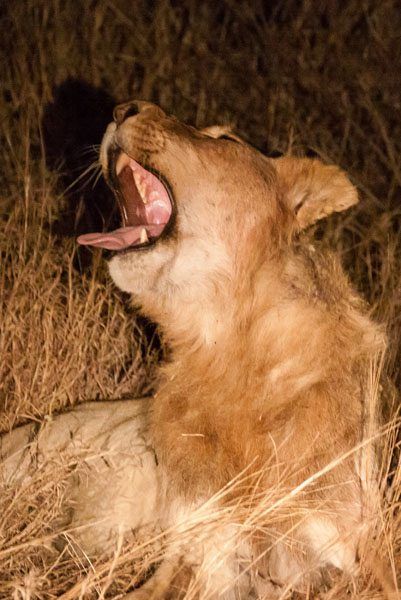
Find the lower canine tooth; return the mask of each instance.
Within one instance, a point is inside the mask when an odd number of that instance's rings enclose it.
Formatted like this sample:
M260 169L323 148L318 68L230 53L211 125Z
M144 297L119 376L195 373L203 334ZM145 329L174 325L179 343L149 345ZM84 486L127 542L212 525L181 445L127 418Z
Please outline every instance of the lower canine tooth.
M142 228L140 237L140 241L141 243L145 243L149 241L146 229L144 228Z

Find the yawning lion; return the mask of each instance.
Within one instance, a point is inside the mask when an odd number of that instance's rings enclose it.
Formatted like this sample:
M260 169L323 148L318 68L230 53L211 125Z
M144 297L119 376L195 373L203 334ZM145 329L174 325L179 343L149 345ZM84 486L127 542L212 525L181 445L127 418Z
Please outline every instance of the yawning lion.
M360 298L353 292L336 256L314 247L303 230L326 215L352 207L358 199L356 190L341 170L316 160L287 157L269 159L223 128L196 129L183 124L151 103L132 102L118 106L100 147L104 175L115 194L121 217L121 227L111 232L92 233L81 236L78 243L114 250L109 272L117 285L130 294L143 313L158 323L170 348L168 361L160 370L158 390L146 410L146 419L133 410L131 433L128 418L114 440L126 440L124 469L109 505L123 506L122 493L130 508L113 511L115 528L149 524L150 512L166 533L165 555L154 575L133 594L132 598L253 598L285 596L286 590L303 590L319 583L327 570L337 568L353 576L362 544L371 521L374 492L375 464L368 437L376 435L369 388L375 358L385 345L381 329L369 319ZM85 492L81 499L82 515L97 507L95 496ZM126 460L127 447L134 454L140 447L147 459L145 465ZM128 444L130 437L139 439L138 418L150 423L139 444ZM141 469L134 491L125 474ZM89 448L97 434L81 435ZM149 485L149 505L145 508L143 499ZM107 420L102 421L102 436L107 432ZM94 424L96 411L87 420Z
M115 120L108 128L101 147L102 167L117 198L123 225L117 231L81 236L80 243L117 250L110 262L110 272L118 287L131 294L146 315L158 322L171 349L171 358L161 371L159 389L153 401L150 436L162 473L163 526L178 527L207 499L236 481L218 503L221 507L246 506L249 512L261 510L255 531L247 532L246 517L241 511L212 532L175 544L156 574L139 593L142 597L170 597L194 584L208 597L226 590L228 598L234 597L232 582L241 588L246 573L258 573L261 588L267 582L297 588L320 579L321 567L330 566L352 573L355 569L359 541L366 522L367 488L371 474L363 466L363 442L369 415L368 379L373 359L383 343L379 329L369 320L334 256L321 253L303 239L302 231L320 218L356 204L357 192L341 169L313 160L285 157L272 161L222 128L198 130L178 122L153 104L133 102L116 107ZM242 524L242 537L234 531L236 520ZM275 513L271 523L268 518L269 510Z

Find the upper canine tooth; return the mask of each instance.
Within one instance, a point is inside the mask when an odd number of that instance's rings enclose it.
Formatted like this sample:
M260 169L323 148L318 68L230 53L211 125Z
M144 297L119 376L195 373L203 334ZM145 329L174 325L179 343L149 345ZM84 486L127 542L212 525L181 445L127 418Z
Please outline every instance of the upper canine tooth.
M140 175L136 175L134 174L135 183L140 194L142 200L145 205L147 203L146 192L146 184L143 183L143 179Z
M129 156L124 153L122 153L118 158L116 166L116 175L118 176L122 171L129 163ZM107 130L106 135L108 131L109 130Z
M142 228L140 236L140 242L143 243L147 243L149 241L146 229L144 228Z

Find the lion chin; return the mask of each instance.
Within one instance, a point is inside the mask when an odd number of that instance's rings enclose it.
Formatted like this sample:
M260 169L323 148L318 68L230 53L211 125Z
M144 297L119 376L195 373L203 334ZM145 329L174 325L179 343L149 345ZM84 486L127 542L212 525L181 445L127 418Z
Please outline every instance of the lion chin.
M320 584L330 570L337 569L352 577L373 521L376 493L374 456L366 435L374 433L369 373L385 343L381 329L368 318L362 302L352 290L336 256L313 246L304 230L326 215L347 209L359 201L356 190L342 170L315 160L286 156L270 160L225 128L194 129L165 114L158 106L144 102L130 102L115 108L115 119L104 136L100 154L104 175L115 195L121 223L114 231L84 234L78 243L114 250L109 269L117 286L131 295L144 314L158 322L170 349L168 362L161 367L158 390L153 399L94 405L74 410L74 437L83 449L96 447L100 454L113 450L116 458L78 487L76 474L69 487L74 500L76 524L101 513L106 524L93 523L79 542L92 552L115 544L116 537L134 529L144 538L160 527L164 532L163 558L149 581L129 595L133 598L283 598L292 590L302 592ZM36 460L56 451L57 441L50 428L65 432L71 426L68 415L61 415L30 442ZM25 427L3 441L3 455L14 452L6 477L22 477L31 467L26 452L17 463L15 448L30 436ZM114 488L101 507L92 489Z

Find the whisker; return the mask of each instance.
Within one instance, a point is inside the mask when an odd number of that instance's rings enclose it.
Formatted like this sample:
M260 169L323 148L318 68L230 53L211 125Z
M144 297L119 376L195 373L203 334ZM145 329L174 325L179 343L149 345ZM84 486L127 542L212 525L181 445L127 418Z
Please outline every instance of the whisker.
M92 185L92 189L94 189L100 179L101 175L102 177L102 171L100 167L99 170L95 179Z
M101 167L99 165L99 169L95 169L82 183L82 184L74 191L79 192L83 190L88 187L91 182L95 179L94 183L92 184L92 188L93 190L102 173L101 171ZM78 178L75 183L75 186L78 182Z
M84 147L77 151L76 155L78 156L82 156L88 154L93 154L91 153L98 155L100 148L100 144L92 145L84 146Z
M69 168L68 171L71 173L79 172L80 173L86 172L89 168L93 167L99 161L95 160L90 160L77 166L73 168ZM83 170L84 167L84 172Z
M84 187L94 178L99 170L101 173L101 166L97 160L89 165L85 170L64 189L61 195L65 194L75 187L78 183L84 181L83 185L76 191L80 191ZM87 180L84 179L87 177Z

